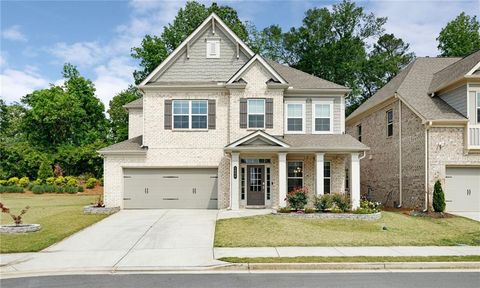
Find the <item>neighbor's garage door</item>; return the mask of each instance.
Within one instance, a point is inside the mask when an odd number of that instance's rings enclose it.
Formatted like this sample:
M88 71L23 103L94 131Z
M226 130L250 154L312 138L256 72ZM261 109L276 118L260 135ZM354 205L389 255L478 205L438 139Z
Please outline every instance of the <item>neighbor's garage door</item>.
M143 208L166 208L173 209L190 208L217 209L217 169L124 169L124 208L128 209Z
M480 167L463 168L457 167L447 167L446 171L445 188L446 211L473 212L480 211Z

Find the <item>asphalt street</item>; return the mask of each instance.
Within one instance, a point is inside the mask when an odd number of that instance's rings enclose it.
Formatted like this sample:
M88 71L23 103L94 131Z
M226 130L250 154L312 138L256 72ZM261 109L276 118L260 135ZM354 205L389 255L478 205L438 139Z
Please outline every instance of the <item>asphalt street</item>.
M85 288L110 287L114 288L133 287L137 288L184 287L206 287L210 288L221 287L246 287L250 288L257 287L267 288L298 287L366 287L370 288L383 287L395 288L418 287L426 288L431 287L439 288L446 287L462 288L467 287L480 287L480 272L457 272L442 271L438 272L394 272L360 273L356 272L346 273L257 273L203 274L125 274L48 276L10 279L0 280L0 287L4 288L37 287L78 287Z

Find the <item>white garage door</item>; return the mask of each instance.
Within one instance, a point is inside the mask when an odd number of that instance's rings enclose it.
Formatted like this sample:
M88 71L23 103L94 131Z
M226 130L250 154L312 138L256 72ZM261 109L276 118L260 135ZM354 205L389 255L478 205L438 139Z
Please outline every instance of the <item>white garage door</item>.
M475 212L480 211L480 167L461 168L459 167L447 167L446 171L445 188L446 211L455 212Z
M176 209L187 208L217 209L217 169L124 169L124 207L127 209L158 208Z

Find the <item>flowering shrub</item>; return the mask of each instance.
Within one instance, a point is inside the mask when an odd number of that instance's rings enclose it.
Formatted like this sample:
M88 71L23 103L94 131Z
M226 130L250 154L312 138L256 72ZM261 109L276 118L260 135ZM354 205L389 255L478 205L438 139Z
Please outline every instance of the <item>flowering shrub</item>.
M291 208L295 209L296 210L300 210L304 208L308 201L308 191L306 187L299 187L294 189L287 194L286 200Z
M346 212L350 210L351 209L350 200L348 196L341 194L336 194L338 193L334 194L333 193L332 200L335 205L336 211L341 212Z
M380 202L376 202L370 201L367 199L362 199L360 202L360 207L353 212L356 214L369 214L376 213L380 211L381 204Z
M315 198L315 206L318 211L325 212L333 207L333 202L332 195L328 194L324 194L324 195Z

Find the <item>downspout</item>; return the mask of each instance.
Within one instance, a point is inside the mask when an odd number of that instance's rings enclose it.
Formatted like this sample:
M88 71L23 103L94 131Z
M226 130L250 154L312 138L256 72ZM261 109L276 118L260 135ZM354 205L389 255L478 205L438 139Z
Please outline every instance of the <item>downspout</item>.
M402 103L400 99L398 100L399 106L399 156L399 203L397 207L397 208L401 208L402 206L403 183L402 166Z
M426 212L428 211L429 203L429 128L431 125L431 121L429 121L425 123L425 141L424 139L425 145L425 184L424 182L425 188L425 197L424 210L422 211Z

